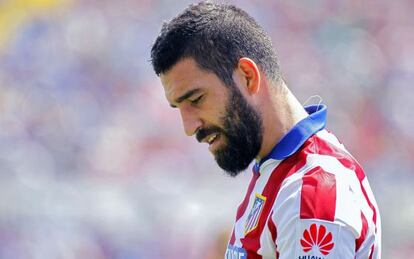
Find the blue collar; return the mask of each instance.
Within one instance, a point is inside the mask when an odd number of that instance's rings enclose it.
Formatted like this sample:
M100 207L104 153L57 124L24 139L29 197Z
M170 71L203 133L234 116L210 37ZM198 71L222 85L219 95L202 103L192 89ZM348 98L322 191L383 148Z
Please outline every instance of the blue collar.
M309 116L299 122L285 135L282 138L270 152L268 155L263 158L258 162L256 162L253 169L255 172L259 172L259 169L262 164L269 159L282 160L290 156L296 152L304 143L310 137L317 132L325 128L326 122L327 107L324 105L313 105L304 108L308 112Z

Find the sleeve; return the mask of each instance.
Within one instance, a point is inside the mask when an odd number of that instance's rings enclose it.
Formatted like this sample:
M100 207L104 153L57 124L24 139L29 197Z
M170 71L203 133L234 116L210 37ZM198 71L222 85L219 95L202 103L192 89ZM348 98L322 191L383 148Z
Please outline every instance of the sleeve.
M307 172L296 175L283 184L274 204L272 219L276 226L277 230L277 236L275 242L280 259L296 258L303 259L314 258L319 259L327 259L331 258L342 259L355 258L355 241L358 236L358 227L351 223L360 216L360 211L358 206L352 206L354 199L353 200L351 189L347 187L347 180L338 184L336 175L325 171L320 167L315 167ZM344 204L347 208L346 217L342 217L338 214L338 210L343 210ZM342 202L339 206L338 202Z

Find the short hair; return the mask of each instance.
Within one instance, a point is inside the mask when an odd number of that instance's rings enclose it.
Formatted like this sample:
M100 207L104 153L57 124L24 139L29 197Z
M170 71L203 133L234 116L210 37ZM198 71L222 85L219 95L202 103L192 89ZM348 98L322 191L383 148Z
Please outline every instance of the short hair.
M201 2L189 6L181 13L170 21L163 24L161 31L154 43L151 50L151 61L155 72L158 76L162 73L168 72L176 63L185 58L193 58L201 69L215 73L226 85L235 85L232 76L240 58L247 57L253 60L265 74L268 78L276 81L281 78L278 61L269 36L264 30L251 16L241 9L233 5L217 4L210 2Z

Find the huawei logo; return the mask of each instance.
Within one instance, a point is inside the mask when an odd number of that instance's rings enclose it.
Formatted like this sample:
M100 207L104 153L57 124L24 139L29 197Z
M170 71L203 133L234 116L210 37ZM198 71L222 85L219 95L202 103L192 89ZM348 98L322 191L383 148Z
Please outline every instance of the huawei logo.
M322 225L320 225L318 229L317 224L312 224L309 229L306 229L303 234L303 238L300 241L302 247L304 252L310 252L315 245L318 248L320 253L324 255L328 255L334 246L334 244L332 241L332 233L330 232L327 233L326 227Z

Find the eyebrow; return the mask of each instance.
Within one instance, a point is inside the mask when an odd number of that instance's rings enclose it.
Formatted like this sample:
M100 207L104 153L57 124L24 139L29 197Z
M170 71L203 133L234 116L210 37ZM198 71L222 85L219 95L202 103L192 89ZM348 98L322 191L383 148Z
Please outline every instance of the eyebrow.
M175 100L175 103L179 104L180 103L187 99L193 95L196 94L202 90L199 88L195 88L197 89L193 89L188 91L179 97ZM171 104L170 105L171 107L175 108L178 106Z

